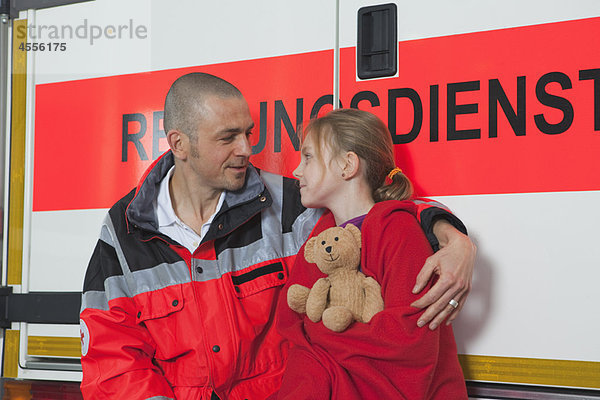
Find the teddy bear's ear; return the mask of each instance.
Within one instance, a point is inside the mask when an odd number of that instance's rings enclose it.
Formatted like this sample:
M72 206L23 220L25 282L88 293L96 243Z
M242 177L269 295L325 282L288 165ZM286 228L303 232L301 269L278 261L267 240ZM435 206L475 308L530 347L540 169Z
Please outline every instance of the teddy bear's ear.
M313 237L306 242L304 250L304 256L307 262L311 263L315 263L313 256L313 249L318 238L314 237Z
M361 247L361 233L360 231L355 225L351 224L347 224L344 229L345 229L352 234L355 239L356 243L360 249Z

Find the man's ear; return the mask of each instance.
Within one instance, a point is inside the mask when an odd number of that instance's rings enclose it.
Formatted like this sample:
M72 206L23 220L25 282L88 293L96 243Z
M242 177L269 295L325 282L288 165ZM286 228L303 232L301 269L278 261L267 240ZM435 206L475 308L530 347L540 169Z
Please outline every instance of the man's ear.
M167 132L166 137L169 146L172 152L175 157L181 160L185 160L187 157L189 145L189 137L183 133L174 129Z
M308 263L315 263L314 259L313 254L314 247L317 240L317 238L313 237L306 242L304 250L304 257Z
M359 173L361 160L355 152L349 151L343 156L342 165L343 176L346 180L355 176Z

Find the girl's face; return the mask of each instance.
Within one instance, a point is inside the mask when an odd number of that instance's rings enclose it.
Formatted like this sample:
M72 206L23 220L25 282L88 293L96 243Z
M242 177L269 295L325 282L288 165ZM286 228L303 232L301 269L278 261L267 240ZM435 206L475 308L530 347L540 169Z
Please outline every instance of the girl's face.
M303 143L301 150L301 161L297 168L293 171L293 175L299 180L300 187L301 201L304 207L311 208L330 208L330 206L340 192L341 185L344 181L342 178L342 169L333 156L330 149L326 146L321 145L319 148L321 159L315 155L315 148L316 144L309 133Z

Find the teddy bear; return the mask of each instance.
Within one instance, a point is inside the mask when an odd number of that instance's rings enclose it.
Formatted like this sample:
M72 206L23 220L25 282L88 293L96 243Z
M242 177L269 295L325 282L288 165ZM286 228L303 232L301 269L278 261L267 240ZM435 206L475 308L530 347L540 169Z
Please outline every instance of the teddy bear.
M308 240L304 250L304 258L310 263L314 263L327 277L318 279L311 289L298 284L291 285L288 290L287 297L288 304L291 309L301 314L306 313L309 319L316 323L322 319L324 326L335 332L342 332L354 321L368 323L375 314L383 310L384 304L379 283L371 277L366 277L359 269L361 258L361 231L352 224L347 224L344 228L334 227L325 230L315 237Z

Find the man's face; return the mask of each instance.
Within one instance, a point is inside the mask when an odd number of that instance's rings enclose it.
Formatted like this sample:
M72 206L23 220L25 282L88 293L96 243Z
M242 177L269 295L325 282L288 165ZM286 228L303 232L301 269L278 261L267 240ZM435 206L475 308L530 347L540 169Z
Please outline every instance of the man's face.
M243 97L225 97L211 96L206 99L203 105L203 112L196 132L189 141L189 165L194 174L193 178L204 188L221 191L221 190L234 191L239 189L243 186L251 152L249 137L254 126L247 103Z

